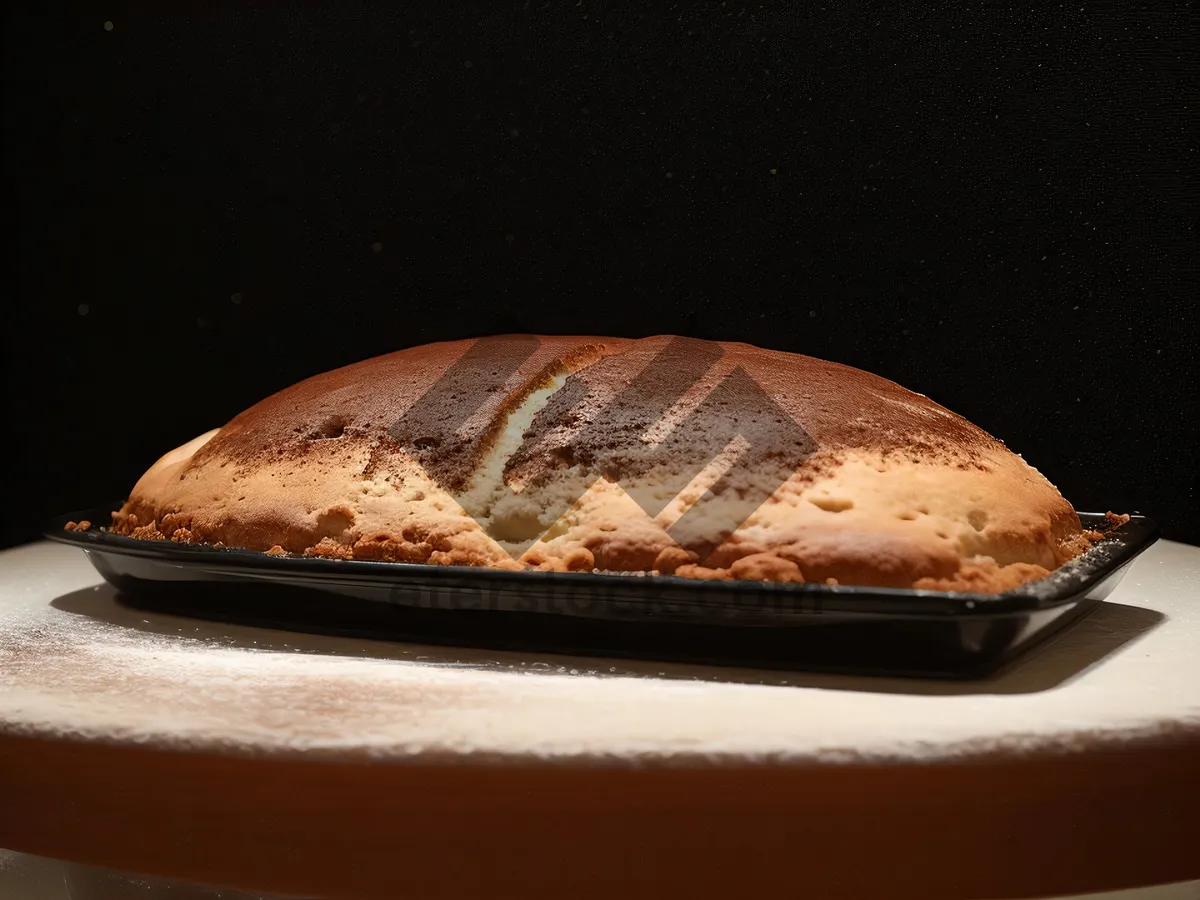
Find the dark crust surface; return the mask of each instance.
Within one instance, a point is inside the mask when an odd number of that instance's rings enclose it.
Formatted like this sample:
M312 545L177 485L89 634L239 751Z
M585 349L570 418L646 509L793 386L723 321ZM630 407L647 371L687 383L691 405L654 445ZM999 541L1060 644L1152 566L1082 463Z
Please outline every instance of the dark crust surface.
M605 420L592 423L592 446L599 450L615 435L646 427L645 409L667 409L710 371L712 381L739 366L826 450L852 448L926 456L950 452L969 461L973 450L994 449L1000 443L981 429L926 398L881 377L854 368L809 357L737 344L689 340L674 350L676 365L656 367L651 377L636 378L653 354L643 346L648 341L662 343L663 338L629 339L508 335L479 340L439 343L399 351L306 379L257 403L233 419L195 455L197 465L214 456L242 463L274 456L302 457L314 442L344 435L375 439L384 448L415 450L420 463L441 483L457 488L469 479L503 423L505 413L557 372L576 371L567 387L553 396L534 424L511 468L530 465L531 450L568 417L590 411L579 403L591 384L634 384L648 403L638 407L605 406ZM714 432L736 431L737 406L707 408L708 417L726 416L730 421L712 423ZM443 374L447 381L435 394L428 391ZM937 410L942 414L932 419L921 410Z

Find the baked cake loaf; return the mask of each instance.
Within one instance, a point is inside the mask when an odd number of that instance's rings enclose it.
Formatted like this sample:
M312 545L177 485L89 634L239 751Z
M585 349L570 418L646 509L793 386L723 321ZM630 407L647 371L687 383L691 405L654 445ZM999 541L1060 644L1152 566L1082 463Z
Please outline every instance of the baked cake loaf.
M674 574L692 578L814 582L995 592L1044 576L1091 545L1073 508L1043 476L983 430L926 398L864 371L812 358L748 346L663 336L641 339L514 335L410 348L313 377L263 400L224 425L165 455L145 473L113 520L112 530L127 536L331 558L544 570Z

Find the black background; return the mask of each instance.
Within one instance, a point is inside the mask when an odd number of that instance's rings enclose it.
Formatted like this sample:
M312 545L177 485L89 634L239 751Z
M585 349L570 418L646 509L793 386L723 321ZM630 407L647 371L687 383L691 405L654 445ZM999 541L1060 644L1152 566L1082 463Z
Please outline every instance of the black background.
M502 332L692 335L797 351L868 369L925 394L985 427L1043 471L1079 509L1147 512L1163 522L1167 536L1200 543L1196 505L1195 254L1196 171L1194 21L1186 3L1095 4L746 3L535 2L518 4L166 6L24 4L6 13L4 139L11 218L5 296L4 544L35 538L45 517L122 496L156 456L304 376L416 343Z

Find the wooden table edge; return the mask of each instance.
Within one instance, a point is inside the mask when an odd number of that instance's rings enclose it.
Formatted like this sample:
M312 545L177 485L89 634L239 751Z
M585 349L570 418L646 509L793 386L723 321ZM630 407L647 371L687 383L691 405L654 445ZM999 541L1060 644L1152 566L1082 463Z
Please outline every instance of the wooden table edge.
M1200 737L1190 736L1095 751L927 763L773 765L769 764L611 766L512 764L502 766L238 756L0 733L0 847L103 867L231 887L332 898L527 897L545 889L577 898L653 896L728 897L799 888L830 900L872 895L929 900L1042 897L1200 879L1200 857L1188 836L1200 821Z

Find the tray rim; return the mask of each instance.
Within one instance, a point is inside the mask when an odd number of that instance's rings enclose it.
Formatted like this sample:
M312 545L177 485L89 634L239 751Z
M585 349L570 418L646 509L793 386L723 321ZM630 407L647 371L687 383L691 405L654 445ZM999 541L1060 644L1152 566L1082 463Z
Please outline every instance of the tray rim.
M633 598L655 588L692 594L692 601L703 604L707 596L716 610L729 598L773 597L817 604L815 612L898 617L993 616L1049 609L1083 599L1096 586L1121 572L1158 539L1160 528L1155 520L1137 514L1088 553L1112 547L1106 557L1097 560L1076 578L1064 578L1058 587L1034 593L1027 584L998 594L814 583L788 584L748 581L707 582L670 575L625 575L598 573L511 571L478 567L299 557L271 557L260 551L141 540L105 531L103 526L83 532L63 530L69 521L106 519L117 506L102 506L56 517L42 533L49 540L91 552L152 559L181 568L195 567L210 573L247 581L266 579L292 582L312 580L315 586L332 583L399 587L410 584L435 582L450 590L560 590L566 592L586 586L589 591L601 590L607 599ZM1079 512L1085 526L1103 521L1105 514ZM885 600L893 608L886 610L854 608Z

